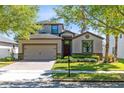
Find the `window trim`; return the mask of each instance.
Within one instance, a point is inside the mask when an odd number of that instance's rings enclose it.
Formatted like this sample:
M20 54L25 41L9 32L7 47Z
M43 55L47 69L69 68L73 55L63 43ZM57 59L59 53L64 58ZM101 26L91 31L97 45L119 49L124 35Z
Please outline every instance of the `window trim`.
M82 40L82 45L81 43L82 47L82 53L85 54L83 53L88 54L92 54L93 52L93 40ZM92 41L92 43L91 52L84 52L83 49L83 41Z
M55 24L51 25L51 34L58 34L59 32L58 25L53 25ZM52 26L57 26L57 33L54 33L52 30Z

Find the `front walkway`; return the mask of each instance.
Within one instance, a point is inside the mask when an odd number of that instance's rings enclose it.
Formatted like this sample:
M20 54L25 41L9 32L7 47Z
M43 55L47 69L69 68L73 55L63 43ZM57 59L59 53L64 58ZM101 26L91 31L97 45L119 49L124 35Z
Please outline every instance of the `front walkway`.
M1 71L0 74L0 82L29 82L27 81L31 82L42 81L46 81L51 80L51 75L50 70L10 70L6 71Z

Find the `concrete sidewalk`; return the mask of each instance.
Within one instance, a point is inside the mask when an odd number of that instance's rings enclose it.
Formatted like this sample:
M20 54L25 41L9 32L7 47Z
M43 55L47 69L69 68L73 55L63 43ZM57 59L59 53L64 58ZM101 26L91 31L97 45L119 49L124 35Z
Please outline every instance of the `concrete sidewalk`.
M51 81L52 79L51 75L52 76L51 72L52 73L68 73L68 71L66 70L0 70L0 82L26 82L24 81L28 82L27 81L31 82L40 81L46 81L44 82L48 81ZM107 74L116 73L120 73L124 74L124 71L76 71L72 70L74 71L71 70L71 73L90 73L88 74L93 73L103 73Z
M4 70L6 71L0 70L0 82L25 82L30 81L30 82L34 81L38 81L42 80L43 81L47 81L51 80L51 71L49 70L7 70L9 71Z
M104 73L108 74L115 73L123 73L124 75L124 71L84 71L74 70L70 70L71 73ZM68 70L52 70L53 73L68 73Z

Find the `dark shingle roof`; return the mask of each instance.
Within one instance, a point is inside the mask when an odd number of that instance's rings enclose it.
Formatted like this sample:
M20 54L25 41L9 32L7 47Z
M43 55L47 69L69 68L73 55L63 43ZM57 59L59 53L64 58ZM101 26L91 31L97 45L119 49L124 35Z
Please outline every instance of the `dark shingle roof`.
M33 34L35 35L31 35L30 38L31 39L61 39L61 37L51 34Z
M62 30L64 31L59 34L63 34L63 33L67 32L71 33L75 35L76 33L73 32L69 30Z
M100 36L95 34L88 31L84 32L74 37L75 38L79 37L87 33L88 33L94 36L99 38L104 39L104 38Z
M47 21L41 21L37 22L37 24L41 24L46 25L48 24L53 25L51 24L63 25L62 23L54 22L46 20Z

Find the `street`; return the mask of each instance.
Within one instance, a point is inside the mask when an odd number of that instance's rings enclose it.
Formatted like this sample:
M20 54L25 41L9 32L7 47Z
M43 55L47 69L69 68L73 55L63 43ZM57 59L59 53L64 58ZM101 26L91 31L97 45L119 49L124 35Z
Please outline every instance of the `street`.
M48 82L50 81L46 82L47 81L43 82L39 81L37 82L31 81L33 82L4 82L2 83L1 81L0 86L0 88L124 88L124 82L57 82L59 81L55 82Z

